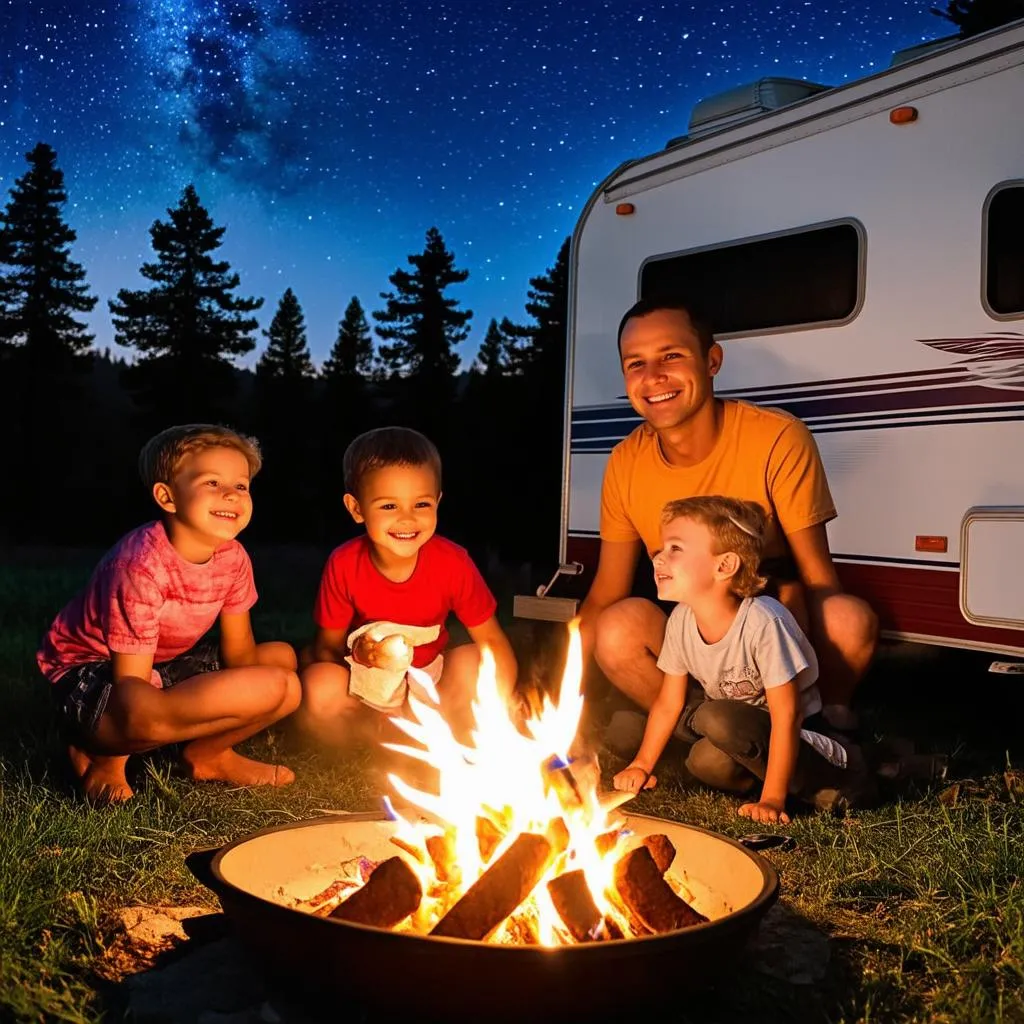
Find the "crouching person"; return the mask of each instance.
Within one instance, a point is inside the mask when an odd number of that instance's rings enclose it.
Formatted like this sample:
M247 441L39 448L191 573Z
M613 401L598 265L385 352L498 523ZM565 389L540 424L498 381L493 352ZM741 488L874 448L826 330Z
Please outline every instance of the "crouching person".
M257 598L250 558L236 538L252 516L251 480L262 464L257 443L224 427L200 424L171 427L148 441L139 457L139 473L161 512L159 518L128 533L103 557L86 586L56 617L36 657L49 683L68 743L69 759L87 798L94 802L121 802L134 795L124 773L129 756L173 743L185 743L181 753L185 771L195 780L216 780L238 785L286 785L295 779L289 768L248 759L232 748L297 709L301 697L295 653L288 643L255 643L249 613ZM220 643L200 641L219 620Z
M787 799L792 796L823 809L838 810L866 802L872 794L871 778L858 747L824 733L815 652L788 609L772 598L755 596L766 581L757 576L767 519L758 504L725 497L699 497L667 503L663 514L662 547L652 559L659 599L679 602L669 617L657 664L665 679L651 707L640 749L630 765L614 778L616 788L634 792L656 785L653 769L672 735L691 744L685 767L698 780L714 788L750 796L737 813L762 823L788 822Z

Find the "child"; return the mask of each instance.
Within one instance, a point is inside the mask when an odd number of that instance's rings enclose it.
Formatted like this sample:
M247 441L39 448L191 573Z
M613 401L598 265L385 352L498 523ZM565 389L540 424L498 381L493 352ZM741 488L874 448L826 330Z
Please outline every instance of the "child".
M669 619L657 665L666 674L660 692L652 705L641 745L632 763L613 778L616 789L634 792L656 785L652 770L673 733L694 743L685 762L690 774L714 788L740 793L752 792L760 782L760 795L739 807L738 813L756 821L789 823L785 804L789 793L829 810L849 805L867 794L867 777L858 749L815 731L822 704L816 681L818 668L814 651L790 612L774 598L754 596L767 582L757 574L767 519L757 504L718 496L669 501L663 511L662 546L653 559L658 598L678 602ZM704 697L687 703L688 678L701 682Z
M104 556L86 586L55 619L36 657L49 683L70 741L67 751L87 798L94 802L121 802L134 795L124 774L128 755L183 741L182 760L191 778L243 785L286 785L295 779L289 768L251 760L231 748L295 710L301 695L294 651L287 643L254 643L249 612L257 598L249 556L235 538L251 520L250 482L262 463L256 442L222 426L195 424L168 428L147 442L139 456L139 473L161 512L160 518L128 533ZM199 641L219 619L220 644Z
M514 689L517 667L511 645L495 618L496 602L465 549L435 534L441 490L441 460L435 445L420 433L403 427L385 427L364 433L351 442L343 457L344 505L355 522L365 525L365 534L334 549L324 567L314 612L316 634L302 673L303 699L297 722L315 739L330 746L377 736L384 712L400 711L407 697L409 665L425 670L438 686L442 713L458 736L470 725L470 704L475 691L480 647L489 647L495 658L499 687L508 699ZM466 628L473 642L447 650L446 620L452 611Z

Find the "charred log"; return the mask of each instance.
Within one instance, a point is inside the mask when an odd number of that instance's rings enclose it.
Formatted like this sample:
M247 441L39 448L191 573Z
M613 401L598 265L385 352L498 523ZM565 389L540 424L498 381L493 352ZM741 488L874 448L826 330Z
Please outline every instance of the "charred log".
M614 873L614 887L619 898L628 910L645 928L655 933L672 931L708 921L705 917L693 909L673 891L663 876L648 847L638 846L627 853L616 863Z
M546 883L552 902L560 918L576 940L580 942L588 941L593 938L596 930L602 919L601 913L594 901L583 870L577 869L562 874Z
M406 861L397 855L384 861L373 871L365 885L340 904L329 916L334 919L384 928L392 928L418 909L422 896L422 888L418 878Z
M477 940L484 940L528 897L545 873L556 851L548 837L534 833L521 833L508 848L480 877L432 929L430 935Z
M659 871L664 875L672 864L677 850L665 834L655 834L644 837L642 843L649 851Z

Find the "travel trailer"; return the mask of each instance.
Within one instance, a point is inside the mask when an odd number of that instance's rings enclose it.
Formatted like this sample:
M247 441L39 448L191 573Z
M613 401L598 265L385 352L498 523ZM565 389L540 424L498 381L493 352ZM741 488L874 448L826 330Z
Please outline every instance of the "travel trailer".
M583 211L573 236L561 555L564 570L593 574L597 561L601 478L610 450L641 422L625 398L614 336L622 314L637 298L681 288L705 302L726 355L715 385L718 395L786 409L806 422L820 449L840 516L827 527L831 549L845 588L871 602L887 636L1024 657L1024 130L1024 22L965 41L946 39L896 56L888 69L837 88L783 79L766 79L704 100L695 107L688 132L655 154L623 164L598 187ZM546 618L543 597L527 599L521 613Z

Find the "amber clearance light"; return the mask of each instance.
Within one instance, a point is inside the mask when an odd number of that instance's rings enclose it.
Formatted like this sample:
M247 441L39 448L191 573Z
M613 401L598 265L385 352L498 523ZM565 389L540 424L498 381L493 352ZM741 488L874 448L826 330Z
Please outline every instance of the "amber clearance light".
M915 550L920 552L941 553L946 553L948 549L948 539L946 536L930 535L917 535L915 538Z
M898 125L911 123L917 120L918 114L917 108L912 106L901 106L891 110L889 114L889 119L892 124Z
M615 211L617 215L624 216L632 215L635 211L635 204L626 202L628 203L619 203L616 207Z

